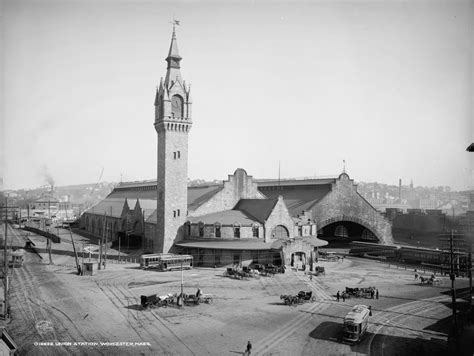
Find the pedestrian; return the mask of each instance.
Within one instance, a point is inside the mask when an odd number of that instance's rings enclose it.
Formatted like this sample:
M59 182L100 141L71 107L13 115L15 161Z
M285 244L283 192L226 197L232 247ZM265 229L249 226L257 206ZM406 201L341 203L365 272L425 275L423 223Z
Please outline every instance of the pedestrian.
M250 341L248 341L245 353L246 355L250 355L251 353L252 345Z
M338 303L340 300L340 293L338 290L336 296Z
M371 299L374 299L374 291L372 288L371 293Z
M196 298L197 296L198 298L202 296L202 290L198 287L196 294Z
M345 292L343 292L342 295L343 302L345 302Z
M313 276L314 275L310 274L310 281L312 281Z
M379 299L379 292L377 288L376 291L376 299Z

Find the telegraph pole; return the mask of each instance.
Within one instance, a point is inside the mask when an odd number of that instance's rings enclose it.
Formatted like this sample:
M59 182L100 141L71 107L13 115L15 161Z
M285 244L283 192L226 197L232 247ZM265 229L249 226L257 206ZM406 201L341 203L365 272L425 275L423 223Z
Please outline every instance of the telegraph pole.
M456 302L455 276L454 269L454 261L453 240L453 231L451 228L450 239L450 272L451 286L452 304L453 322L454 334L456 337L458 328L457 323Z
M7 217L8 211L8 199L9 198L5 197L5 223L4 244L4 319L8 319L8 269L7 248L7 243L8 221Z

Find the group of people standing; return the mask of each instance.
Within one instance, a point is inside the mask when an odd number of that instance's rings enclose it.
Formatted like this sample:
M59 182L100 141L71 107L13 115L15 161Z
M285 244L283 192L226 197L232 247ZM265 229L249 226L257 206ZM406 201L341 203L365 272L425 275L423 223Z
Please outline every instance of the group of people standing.
M346 292L343 291L341 294L339 291L337 291L336 296L337 301L339 302L342 297L342 301L345 302L346 296ZM379 293L378 289L373 289L370 291L371 299L379 299Z

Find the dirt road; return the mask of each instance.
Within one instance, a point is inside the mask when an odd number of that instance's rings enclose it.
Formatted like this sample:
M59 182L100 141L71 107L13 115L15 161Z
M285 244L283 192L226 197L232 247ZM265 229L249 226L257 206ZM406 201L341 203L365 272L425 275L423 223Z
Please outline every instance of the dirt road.
M137 264L111 264L94 276L77 276L74 268L47 264L32 252L27 252L24 266L14 270L11 294L12 320L7 327L21 348L21 354L148 355L229 355L242 354L248 341L253 343L253 355L308 355L353 354L391 355L422 350L434 354L444 352L447 337L442 320L449 316L449 295L443 294L449 287L449 281L443 280L440 286L421 286L413 280L413 272L389 267L377 262L347 258L341 263L324 263L326 275L311 279L301 272L289 272L271 277L250 278L246 280L231 279L223 275L224 269L195 269L184 272L184 293L194 293L199 286L205 294L214 295L214 303L194 306L160 308L143 310L140 305L140 295L179 293L181 285L181 272L140 271ZM353 346L341 343L342 318L354 304L370 304L374 311L366 337L360 344ZM335 292L349 286L364 287L375 285L380 291L380 299L347 299L345 303L334 300ZM317 301L297 306L282 305L280 294L295 294L301 290L312 290ZM24 244L21 230L9 229L20 247Z

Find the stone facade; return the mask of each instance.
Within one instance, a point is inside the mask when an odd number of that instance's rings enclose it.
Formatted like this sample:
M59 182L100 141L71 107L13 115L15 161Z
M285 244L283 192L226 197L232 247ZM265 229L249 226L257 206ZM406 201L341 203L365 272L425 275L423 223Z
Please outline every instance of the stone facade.
M182 239L183 235L183 226L186 219L187 209L188 134L192 126L190 89L181 78L180 67L180 58L174 29L171 44L167 59L168 65L165 80L162 79L156 94L155 105L155 128L158 136L157 169L157 229L152 244L154 252L167 253L174 243Z
M252 176L248 176L246 170L239 168L233 174L228 176L228 180L223 182L223 188L220 190L207 201L194 210L189 211L189 216L199 216L211 213L233 209L240 199L262 199L266 198L258 191L257 185L253 181Z
M295 224L289 213L287 208L281 196L279 196L276 204L272 212L265 223L265 240L267 241L278 238L274 229L278 226L283 226L288 232L288 238L293 238L294 236Z
M365 227L369 230L379 239L381 243L389 244L393 244L393 241L390 222L365 200L357 191L357 187L346 173L342 173L332 186L331 192L324 197L311 209L315 218L319 230L330 224L340 221L347 221L354 222Z

